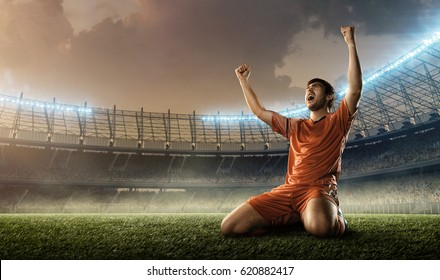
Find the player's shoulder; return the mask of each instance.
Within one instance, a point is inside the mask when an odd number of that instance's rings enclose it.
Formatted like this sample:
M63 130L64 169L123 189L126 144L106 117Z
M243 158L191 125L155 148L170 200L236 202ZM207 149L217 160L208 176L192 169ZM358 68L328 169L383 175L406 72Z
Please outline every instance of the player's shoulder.
M303 126L308 124L308 120L310 119L300 118L291 118L289 119L292 126Z

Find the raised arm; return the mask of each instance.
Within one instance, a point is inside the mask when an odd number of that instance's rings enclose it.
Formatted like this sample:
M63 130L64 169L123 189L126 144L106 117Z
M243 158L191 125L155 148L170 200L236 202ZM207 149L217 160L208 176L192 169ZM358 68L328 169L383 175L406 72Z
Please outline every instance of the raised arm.
M355 37L355 30L353 26L347 27L341 27L341 32L344 37L344 39L348 46L349 54L348 77L348 90L346 93L345 97L350 113L353 114L355 113L358 106L361 95L362 87L362 74L356 46Z
M239 81L246 101L251 111L255 115L261 120L266 123L270 126L272 125L272 112L267 110L262 106L257 97L255 93L250 85L248 80L251 72L251 67L245 64L237 68L235 72Z

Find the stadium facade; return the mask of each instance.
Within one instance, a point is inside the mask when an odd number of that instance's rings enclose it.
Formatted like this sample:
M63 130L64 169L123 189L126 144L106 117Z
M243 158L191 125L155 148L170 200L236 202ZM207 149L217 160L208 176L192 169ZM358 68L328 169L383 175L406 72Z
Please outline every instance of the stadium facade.
M174 210L182 211L198 196L208 199L203 192L216 192L221 203L214 207L217 211L228 210L224 205L238 189L247 189L251 193L268 189L282 182L286 166L288 142L253 116L244 114L230 115L215 114L211 115L144 112L142 108L138 111L121 110L117 108L100 108L57 103L54 98L51 102L30 99L20 96L0 95L0 186L2 190L2 212L19 211L19 205L28 197L29 190L46 187L57 188L68 187L76 191L61 192L58 199L63 211L80 189L111 189L109 196L98 205L119 205L121 189L144 189L153 190L140 204L144 205L135 211L153 211L152 201L160 201L157 190L182 190L187 193L180 196ZM417 48L376 72L365 80L361 105L351 131L344 155L342 185L357 185L367 181L377 185L377 180L398 181L403 176L431 178L423 184L429 199L424 201L423 212L439 213L440 131L440 34L436 34ZM308 118L309 113L306 107L299 107L281 113L289 117ZM413 203L402 212L417 212L420 207ZM371 207L367 209L350 208L352 212L372 212ZM344 93L342 89L337 94L339 103ZM40 191L40 200L44 191Z

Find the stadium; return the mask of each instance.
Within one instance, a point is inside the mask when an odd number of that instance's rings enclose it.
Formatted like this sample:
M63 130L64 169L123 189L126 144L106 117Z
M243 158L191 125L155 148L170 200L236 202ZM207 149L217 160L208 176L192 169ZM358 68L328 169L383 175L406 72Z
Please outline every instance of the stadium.
M240 242L253 242L270 243L270 239L233 240L220 238L219 223L223 216L249 197L275 187L283 182L287 160L288 142L255 117L242 113L235 115L214 114L210 115L167 113L122 110L117 108L101 108L75 105L28 99L22 94L18 96L0 95L0 209L2 213L3 237L7 234L5 227L13 217L24 217L23 224L49 217L44 213L58 214L54 216L58 223L82 213L98 219L133 219L137 224L143 216L156 223L164 222L163 217L173 217L184 224L191 223L193 243L209 237L192 232L202 224L214 232L214 243L229 242L225 247L230 249ZM382 217L377 223L381 225L391 217L400 221L391 228L396 229L406 223L428 219L424 234L416 241L420 246L407 251L406 255L399 255L395 249L385 248L378 252L361 247L343 255L338 254L337 258L438 259L440 199L440 36L438 33L415 49L365 79L360 109L354 122L342 160L342 175L338 187L342 207L353 227L352 241L362 238L362 223ZM81 254L76 252L64 253L62 242L45 249L41 245L28 245L35 251L23 252L17 244L8 248L3 241L2 258L81 258L178 258L270 258L275 256L259 251L231 256L223 249L203 254L167 248L149 244L143 252L117 254L131 246L121 244L113 254L106 249L95 255L90 248ZM281 258L304 258L309 259L334 258L334 255L286 254L276 255ZM281 113L296 118L308 118L309 112L305 107L299 107ZM295 233L307 247L317 240L312 240L303 233ZM337 247L342 245L325 240L320 242ZM292 238L277 232L273 238ZM345 91L340 90L337 94L339 103ZM391 242L391 247L402 245ZM375 233L381 235L384 227Z

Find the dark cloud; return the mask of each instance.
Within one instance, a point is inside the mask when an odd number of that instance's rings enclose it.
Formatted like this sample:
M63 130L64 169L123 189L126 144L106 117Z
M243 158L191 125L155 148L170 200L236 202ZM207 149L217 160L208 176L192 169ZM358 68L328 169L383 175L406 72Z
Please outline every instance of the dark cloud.
M185 113L194 110L204 113L217 111L236 112L247 108L233 70L240 64L245 63L252 65L252 83L263 102L269 106L277 100L286 100L286 108L293 96L299 96L298 100L302 100L303 90L290 87L290 76L275 77L275 67L282 65L284 57L291 51L296 34L307 27L324 28L327 34L337 32L340 25L353 24L359 25L363 34L395 34L404 33L406 29L421 28L425 23L422 19L431 19L439 1L357 1L339 0L329 1L307 0L296 1L284 0L265 1L261 0L184 0L139 0L140 10L123 19L107 18L90 29L74 34L71 26L64 13L61 0L40 0L25 2L8 1L0 3L0 68L9 69L17 83L28 84L32 92L78 103L88 100L94 106L111 106L116 103L120 108L137 110L141 107L150 111L164 111L169 108L173 111ZM310 71L307 65L297 65L303 71Z
M245 106L234 72L235 67L242 63L250 63L254 69L252 77L257 87L264 91L271 90L270 94L276 97L281 94L286 96L290 93L289 82L286 77L279 79L274 77L274 65L282 62L294 33L300 30L300 18L292 16L292 6L291 1L274 1L269 9L256 1L143 1L145 10L124 20L115 21L108 19L97 25L90 31L82 32L72 40L72 55L80 68L83 64L89 65L90 79L94 79L96 90L108 92L113 100L117 100L119 94L131 88L131 96L139 101L135 104L152 103L159 97L165 104L157 104L152 109L163 110L168 106L173 109L184 104L187 110L205 111L205 105L211 110L226 110L231 107L235 109ZM110 80L106 77L115 77Z
M309 24L314 27L323 27L327 33L335 33L339 26L350 24L361 26L365 35L384 35L391 34L406 35L414 31L425 30L427 26L438 27L433 25L438 24L438 14L440 7L440 1L432 0L361 0L357 1L347 0L333 0L329 1L311 0L309 1L301 1L305 11L309 11Z

